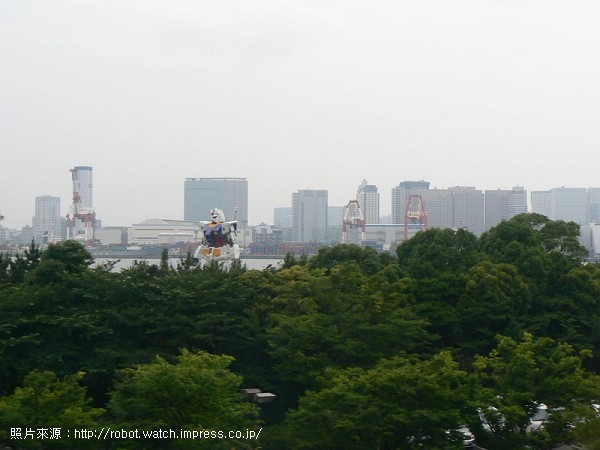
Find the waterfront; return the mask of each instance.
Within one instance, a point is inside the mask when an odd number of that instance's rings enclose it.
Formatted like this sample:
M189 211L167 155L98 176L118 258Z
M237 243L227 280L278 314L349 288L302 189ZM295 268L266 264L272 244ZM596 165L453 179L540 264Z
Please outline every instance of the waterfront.
M275 268L279 268L283 262L283 258L242 258L242 263L248 269L253 270L262 270L270 266ZM131 259L101 258L95 258L95 265L101 264L110 261L117 261L113 269L115 271L129 268L136 261L145 261L150 264L160 264L160 259ZM181 258L169 258L169 263L172 267L176 267L181 262Z

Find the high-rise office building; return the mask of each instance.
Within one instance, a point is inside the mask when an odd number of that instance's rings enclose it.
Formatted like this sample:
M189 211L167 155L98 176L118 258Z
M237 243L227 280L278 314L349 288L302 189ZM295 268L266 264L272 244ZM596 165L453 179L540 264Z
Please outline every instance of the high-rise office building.
M292 207L293 227L292 240L296 242L312 242L321 243L326 242L327 238L328 220L328 190L300 190L292 195Z
M292 241L293 215L293 207L278 207L274 209L274 225L276 228L281 229L281 237L283 242L288 242Z
M465 228L477 236L479 236L483 233L485 220L484 209L484 195L482 191L478 190L474 187L460 186L450 188L452 193L453 203L454 224L453 229Z
M588 188L588 223L596 224L600 223L600 188Z
M424 206L427 214L427 222L429 228L454 228L454 213L453 192L448 189L428 189L418 193L422 196Z
M581 225L588 223L587 212L587 193L585 188L571 188L561 187L552 189L552 220L572 221Z
M478 236L484 231L484 196L483 192L472 187L459 186L447 189L429 189L429 181L408 181L402 182L392 190L392 218L395 224L404 224L404 218L409 195L420 195L427 215L427 222L428 228L465 228ZM417 207L415 198L413 207Z
M45 239L62 238L62 225L60 213L60 198L48 195L44 195L35 198L35 215L33 218L33 237L37 243L44 243Z
M516 186L509 190L505 189L491 190L484 191L485 201L485 229L486 231L495 226L504 220L508 220L518 214L527 213L527 191L521 186Z
M429 189L430 183L426 181L403 181L396 187L392 189L392 219L395 224L403 224L409 195L420 195L427 215L427 222L428 228L465 228L478 236L484 231L484 196L483 192L472 187L459 186L447 189ZM417 202L413 199L415 209Z
M328 206L327 211L327 231L326 242L331 243L337 242L337 243L341 242L342 238L342 226L344 218L345 208L344 206Z
M525 190L524 186L515 186L510 190L509 197L508 211L511 218L519 214L527 213L528 211L527 190Z
M530 193L531 205L531 212L534 213L540 214L548 218L552 219L552 196L551 191L533 191Z
M392 189L392 222L395 224L403 224L406 210L408 196L411 194L422 194L423 191L428 190L430 183L427 181L422 180L418 181L406 181L402 182L396 187Z
M231 220L235 217L240 227L245 229L248 225L248 181L244 178L186 178L184 185L184 220L196 223L200 221L205 221L210 220L210 211L215 208L221 209L224 213L227 220Z
M584 188L568 188L563 186L559 188L553 188L548 191L535 191L531 193L531 198L532 212L542 214L552 220L572 221L581 225L588 224L591 210L591 199L590 192Z
M287 228L292 228L292 219L293 209L290 207L278 207L274 209L274 220L273 224L278 228L282 229Z
M361 210L366 224L379 224L379 208L380 196L376 186L367 184L366 178L358 187L356 199Z
M600 188L570 188L562 186L558 188L553 188L547 191L537 191L531 192L531 208L532 212L542 214L553 220L572 221L581 225L586 225L590 223L594 223L600 220Z
M77 190L82 203L86 208L93 208L93 168L89 166L75 166L73 170L76 172L76 176Z

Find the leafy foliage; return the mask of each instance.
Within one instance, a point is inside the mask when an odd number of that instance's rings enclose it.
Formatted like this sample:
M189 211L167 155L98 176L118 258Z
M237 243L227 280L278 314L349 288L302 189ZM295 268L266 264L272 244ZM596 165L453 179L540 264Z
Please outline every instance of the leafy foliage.
M20 429L24 438L26 430L36 430L36 438L16 441L20 448L62 448L69 447L88 448L87 443L75 438L73 429L92 429L97 427L104 410L92 407L89 400L86 396L86 390L80 384L84 374L80 372L59 380L53 372L44 372L32 371L25 378L23 387L17 387L13 394L0 399L0 439L5 442L9 442L9 429ZM60 439L49 439L51 429L60 429ZM46 430L48 434L42 439L38 438L37 433L40 429Z
M461 443L452 442L452 436L445 431L457 427L461 422L461 411L467 403L464 388L467 374L460 369L447 352L433 356L432 360L420 361L414 358L397 357L390 360L383 360L368 370L355 368L328 372L328 381L322 390L308 391L300 402L299 408L291 412L279 435L272 437L275 441L285 434L285 443L294 448L318 449L412 448L422 443L431 448L461 448Z
M172 364L157 356L154 362L123 370L112 393L109 408L118 425L130 429L158 430L162 429L185 430L236 430L248 427L256 428L258 413L255 405L244 401L240 392L242 378L228 369L233 357L212 355L205 352L194 353L184 350L177 358L176 363ZM217 444L213 442L210 447L214 448ZM232 444L224 444L226 449Z
M429 229L399 246L396 257L351 245L332 246L311 259L287 257L282 268L257 271L240 266L224 270L217 266L195 267L185 260L176 268L168 266L165 254L158 265L142 261L118 272L110 265L96 265L82 245L68 241L40 252L34 245L23 256L0 258L0 385L2 413L32 415L16 398L35 388L39 398L68 389L79 394L61 396L64 407L81 408L81 417L123 427L256 427L264 421L264 448L450 448L461 444L455 428L465 421L476 432L478 443L489 449L542 448L575 439L594 446L593 419L580 411L599 399L597 374L600 370L600 265L582 263L583 251L577 240L578 226L535 215L519 215L476 237L467 231ZM277 401L261 407L259 419L254 405L240 401L239 390L241 384L277 393ZM544 429L534 435L524 431L537 402L547 403L553 412ZM505 424L490 436L481 424L476 409L496 405ZM120 442L123 447L150 446L148 442ZM221 442L216 445L243 447L243 442ZM186 443L164 441L164 446L181 447Z
M477 381L476 401L482 406L492 405L501 411L505 419L504 428L514 433L524 435L530 420L536 410L538 404L542 402L551 408L565 407L588 402L600 396L600 377L589 373L583 367L583 359L590 356L590 351L584 351L577 354L570 345L556 342L548 337L536 338L526 332L520 342L508 337L500 337L496 348L486 357L477 357L474 364L474 377ZM567 428L567 423L554 423L555 430L561 431Z
M32 241L30 247L26 249L23 254L18 254L13 257L7 254L1 253L0 256L0 286L4 283L18 284L23 282L26 274L36 268L40 261L42 253L38 245L37 247L34 241Z

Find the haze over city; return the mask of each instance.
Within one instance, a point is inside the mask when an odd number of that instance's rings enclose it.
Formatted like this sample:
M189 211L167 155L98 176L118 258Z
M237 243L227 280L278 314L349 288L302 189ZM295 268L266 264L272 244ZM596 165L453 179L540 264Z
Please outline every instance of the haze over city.
M600 4L590 1L567 2L554 0L471 0L415 2L384 0L373 3L346 1L124 1L10 0L0 3L0 146L2 150L0 204L7 228L31 224L35 196L50 195L61 197L61 209L66 215L71 201L71 168L80 164L94 167L94 209L104 225L128 225L153 217L183 219L183 185L186 177L245 177L249 185L249 223L272 222L274 207L291 206L291 194L300 189L327 189L330 205L342 206L355 196L358 184L365 178L380 189L382 215L390 214L391 189L404 180L427 179L434 188L467 185L482 189L510 188L519 184L529 191L561 186L580 187L598 186L600 135L596 117L600 104L599 72L600 30L596 25Z

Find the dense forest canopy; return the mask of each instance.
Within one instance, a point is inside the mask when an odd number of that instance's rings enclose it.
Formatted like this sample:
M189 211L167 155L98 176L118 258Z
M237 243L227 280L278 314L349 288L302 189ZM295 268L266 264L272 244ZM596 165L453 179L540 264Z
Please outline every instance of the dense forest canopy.
M463 448L464 435L457 431L465 425L474 433L477 444L488 449L549 448L563 442L583 442L591 449L600 448L600 419L591 405L600 399L600 265L585 262L586 251L578 242L578 225L523 213L477 237L465 230L430 229L401 244L394 255L352 245L329 246L310 259L287 256L282 267L257 271L244 268L194 267L185 259L176 267L139 262L117 273L111 264L95 266L89 253L80 244L70 241L50 246L42 252L34 244L23 256L0 255L0 443L17 448L159 448L374 449ZM63 434L77 428L98 429L109 427L127 430L261 430L257 441L226 437L209 440L164 439L159 441L137 438L91 442ZM39 428L62 427L62 439L17 439L14 429ZM259 406L244 400L240 388L256 388L278 395L274 402ZM551 413L544 426L532 432L531 419L543 402Z

